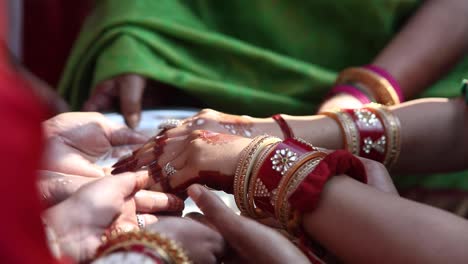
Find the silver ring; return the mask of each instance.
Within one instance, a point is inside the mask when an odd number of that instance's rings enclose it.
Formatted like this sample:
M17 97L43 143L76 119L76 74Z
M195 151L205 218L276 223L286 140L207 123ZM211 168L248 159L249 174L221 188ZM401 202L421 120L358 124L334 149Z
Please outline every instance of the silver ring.
M139 214L136 214L136 218L139 229L143 230L145 227L145 220L143 216Z
M170 129L175 128L181 125L182 123L182 121L177 119L168 119L159 124L158 128L161 129L167 130Z
M166 163L165 167L164 165L164 171L167 177L169 177L175 174L176 172L177 174L177 170L169 163Z

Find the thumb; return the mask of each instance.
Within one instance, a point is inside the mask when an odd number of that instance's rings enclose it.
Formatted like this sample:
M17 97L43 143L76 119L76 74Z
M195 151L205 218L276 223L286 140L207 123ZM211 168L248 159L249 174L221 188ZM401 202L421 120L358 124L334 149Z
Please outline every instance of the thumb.
M121 113L123 114L125 121L130 128L135 128L138 124L140 120L140 114L141 110L142 98L144 90L146 84L146 80L144 77L134 74L121 75L117 80L119 88L120 100L120 105Z
M112 181L111 186L107 185L106 188L111 188L114 190L118 191L122 194L124 198L126 198L134 194L140 190L146 188L149 184L149 177L147 171L140 171L142 172L130 173L131 172L108 177L108 181Z

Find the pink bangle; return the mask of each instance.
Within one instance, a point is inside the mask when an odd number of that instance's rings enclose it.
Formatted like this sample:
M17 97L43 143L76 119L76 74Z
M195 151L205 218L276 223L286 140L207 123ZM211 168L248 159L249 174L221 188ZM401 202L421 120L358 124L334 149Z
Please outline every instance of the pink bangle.
M366 65L362 67L366 69L367 69L379 75L384 78L390 83L394 90L397 94L401 103L404 102L404 97L400 86L397 80L389 73L384 69L378 66L374 65Z
M350 95L354 97L358 100L363 104L368 104L372 102L366 94L357 88L351 85L347 84L342 84L334 87L332 89L329 93L327 97L328 98L337 94L342 93Z

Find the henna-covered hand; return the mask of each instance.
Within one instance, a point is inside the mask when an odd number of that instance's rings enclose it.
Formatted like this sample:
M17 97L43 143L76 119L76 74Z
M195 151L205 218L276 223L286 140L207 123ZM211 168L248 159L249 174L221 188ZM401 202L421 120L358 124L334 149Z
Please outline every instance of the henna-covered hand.
M152 179L151 190L170 192L179 192L185 190L190 184L195 183L205 184L212 188L232 193L232 186L235 170L240 153L251 141L251 139L229 134L224 134L203 130L195 130L188 135L171 138L164 136L159 136L154 138L137 151L131 156L123 159L114 165L115 169L112 173L115 174L127 171L136 171L140 169L147 169Z
M169 137L175 137L189 134L195 130L206 130L224 134L228 134L251 138L262 134L281 135L281 132L275 123L271 118L255 118L248 116L231 115L209 109L204 109L192 117L183 120L181 125L175 128L168 130L165 134Z

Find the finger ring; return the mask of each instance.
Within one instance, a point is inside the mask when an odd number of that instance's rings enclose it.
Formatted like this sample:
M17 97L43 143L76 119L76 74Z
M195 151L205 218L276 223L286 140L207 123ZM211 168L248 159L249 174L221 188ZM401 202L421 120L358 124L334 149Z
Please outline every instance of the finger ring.
M177 171L170 163L167 163L164 167L164 171L167 177L174 175Z
M169 129L175 128L181 125L182 123L182 121L177 119L168 119L164 121L157 127L160 129L168 130Z
M145 222L144 217L140 214L136 214L136 218L139 229L143 230L145 227Z

